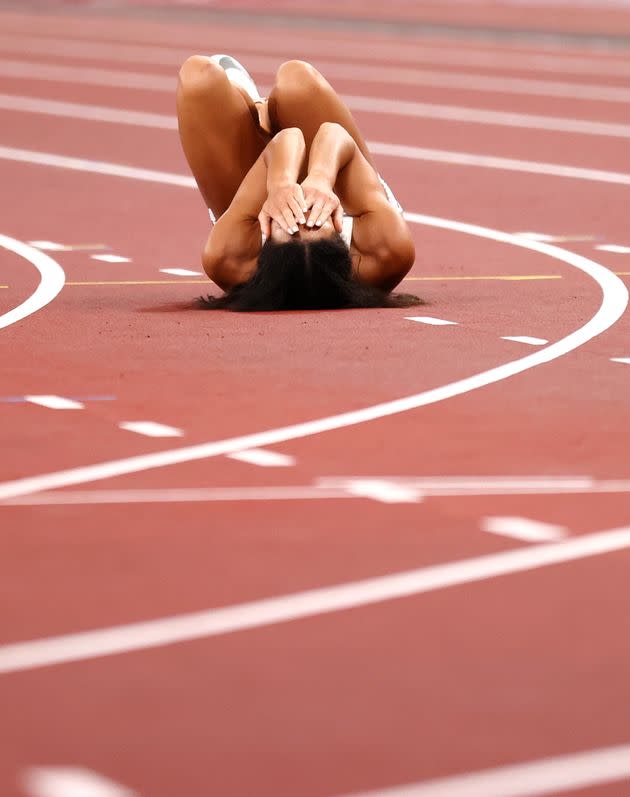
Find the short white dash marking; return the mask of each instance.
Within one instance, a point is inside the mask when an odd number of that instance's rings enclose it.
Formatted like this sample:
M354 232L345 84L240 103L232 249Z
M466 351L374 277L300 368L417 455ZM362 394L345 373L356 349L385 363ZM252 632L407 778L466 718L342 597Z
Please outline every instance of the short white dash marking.
M84 408L84 404L78 401L54 395L28 395L24 397L26 402L36 404L47 408L61 410L71 410L82 409Z
M422 500L422 491L416 487L398 483L382 479L357 479L348 481L345 485L345 488L349 494L359 497L369 498L384 503L416 503Z
M28 769L23 775L21 779L22 786L29 797L136 797L137 793L88 769L73 767L34 767Z
M626 364L630 364L630 357L623 357L619 358L611 358L611 361Z
M567 529L563 526L537 521L522 517L500 516L484 517L481 522L482 531L509 537L528 542L537 542L556 541L563 538L567 535Z
M433 317L417 316L412 317L405 317L405 320L409 320L420 323L439 326L446 325L457 325L458 322L450 321Z
M595 247L598 250L602 251L615 253L626 254L630 253L630 247L626 246L609 244L610 245L599 245Z
M264 449L257 448L253 448L237 452L227 455L229 458L250 464L257 465L263 467L287 467L295 465L295 458L291 456Z
M542 242L552 242L555 236L552 235L533 232L520 232L516 234L522 237L526 238L530 240Z
M55 242L42 240L44 241L32 241L28 242L30 246L32 246L43 251L65 251L66 247L63 245Z
M183 430L173 427L150 421L138 421L134 422L120 422L119 428L147 436L154 437L179 437L184 435Z
M527 344L534 346L539 346L547 344L548 340L540 338L527 336L502 336L503 341L504 340Z
M106 254L101 255L91 255L90 257L95 260L110 263L116 263L131 262L131 259L129 258L116 255Z
M163 273L178 276L203 276L202 272L185 269L177 268L164 268L159 270Z

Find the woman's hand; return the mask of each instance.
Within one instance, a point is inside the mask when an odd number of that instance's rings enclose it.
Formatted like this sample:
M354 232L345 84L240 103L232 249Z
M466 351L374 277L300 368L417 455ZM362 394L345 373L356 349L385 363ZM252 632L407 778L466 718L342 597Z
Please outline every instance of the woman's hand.
M258 217L262 232L268 239L271 234L271 221L274 220L282 226L290 235L298 231L298 224L306 222L305 214L308 209L302 188L298 183L287 183L286 184L270 187L267 198Z
M341 232L343 212L339 199L327 182L309 174L301 185L307 206L310 210L306 222L307 228L321 227L330 217L337 232Z

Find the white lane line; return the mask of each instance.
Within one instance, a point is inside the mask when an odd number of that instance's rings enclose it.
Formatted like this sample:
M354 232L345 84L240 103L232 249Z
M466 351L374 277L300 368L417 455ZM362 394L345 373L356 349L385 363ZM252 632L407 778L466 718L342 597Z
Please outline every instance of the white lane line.
M163 268L158 271L171 275L180 276L203 276L203 272L195 271L186 269L178 268Z
M565 118L513 112L508 112L439 104L393 100L346 94L342 97L351 110L438 120L443 121L540 130L548 132L557 132L623 138L630 138L630 125L571 118ZM0 104L4 100L0 94Z
M482 518L480 526L482 531L529 542L548 542L560 540L567 535L567 529L562 526L533 520L528 518L512 516L494 516Z
M35 248L15 239L0 234L0 247L11 251L36 267L40 274L41 280L34 293L18 306L0 316L0 329L5 328L31 315L47 305L59 294L65 284L65 273L59 264L49 256Z
M351 110L453 122L487 125L618 138L630 138L630 125L625 124L478 109L466 107L383 99L353 95L342 95L343 99ZM177 119L171 115L121 109L111 107L65 102L36 97L0 94L0 109L18 112L49 115L59 117L168 130L177 130Z
M375 154L392 157L461 166L469 166L497 170L559 177L611 184L630 185L630 173L613 172L547 163L431 149L377 142L368 142L369 149ZM137 168L115 163L76 158L55 154L0 146L0 159L90 173L114 176L130 179L184 187L197 188L193 177L155 170Z
M347 480L344 489L352 496L367 498L387 504L398 503L417 503L421 501L423 496L422 491L415 487L383 479L365 478Z
M588 181L626 185L630 185L630 174L541 162L482 155L470 153L448 151L377 142L367 142L372 154L461 166L471 166L499 170L568 178Z
M29 797L137 797L137 793L89 769L74 767L45 766L47 767L32 767L26 770L20 779L22 787Z
M622 358L611 358L611 361L614 362L625 364L630 364L630 357L625 358L621 357Z
M459 323L433 317L421 316L414 316L412 317L405 317L405 320L408 320L429 325L443 326L448 325L456 325Z
M29 241L28 244L34 247L43 251L66 251L66 247L63 245L55 242L42 240L43 241Z
M501 336L501 339L508 341L516 342L534 346L541 346L547 344L548 340L540 338L528 336Z
M558 756L412 784L347 794L343 797L539 797L616 782L630 778L630 744Z
M118 424L119 428L139 434L151 437L180 437L184 434L183 430L166 425L150 421L133 421L131 422L122 422Z
M540 55L535 52L515 53L502 49L490 52L477 49L452 48L447 46L429 47L416 44L406 46L398 41L395 46L375 42L364 44L347 40L316 41L300 39L301 56L312 55L319 57L316 65L322 66L321 56L337 55L342 47L345 59L364 59L370 63L379 57L387 63L400 62L458 65L467 67L474 66L489 69L574 74L613 75L630 76L630 65L627 61L559 55ZM72 58L177 66L189 56L193 49L137 44L117 44L113 42L13 35L0 36L0 51L36 56L53 55L67 59ZM254 71L264 69L271 60L275 69L282 59L295 57L295 51L287 44L286 39L275 40L273 59L261 55L247 56L247 66ZM243 45L240 35L233 46L242 52L268 53L269 41L267 37L262 48L254 43ZM222 47L225 38L222 32Z
M124 263L131 262L131 258L126 257L112 254L102 254L98 255L90 255L91 259L103 262L112 263Z
M630 253L630 247L626 246L609 244L607 245L599 245L594 248L598 250L607 252L626 254Z
M28 244L43 251L66 252L96 250L108 248L103 244L78 244L66 245L55 242L44 240L39 241L29 241Z
M379 477L331 477L318 479L314 485L288 486L133 489L121 489L45 492L8 499L1 504L14 506L147 503L184 503L226 501L308 500L365 498L378 500L385 495L412 502L434 497L468 497L472 496L610 494L630 493L630 480L608 480L596 481L588 477L552 478L502 478L482 479L451 477L447 478Z
M287 467L295 465L296 461L294 457L276 452L259 448L251 448L226 455L230 458L246 463L264 467Z
M223 501L258 501L328 499L360 498L344 488L308 486L281 486L279 487L235 487L213 488L186 488L68 491L53 492L47 493L43 492L8 500L0 505L53 505L124 504L139 503L189 503Z
M306 618L417 595L433 591L619 551L630 548L630 526L582 536L551 544L547 543L393 574L187 614L0 646L0 673L7 673L147 649Z
M628 303L628 290L620 278L599 264L573 252L548 244L529 240L507 233L451 220L405 212L405 218L410 222L456 231L534 251L567 263L593 279L602 291L602 303L593 317L582 326L565 337L536 352L493 368L433 389L361 409L253 434L85 466L0 483L0 500L66 486L76 485L120 475L232 453L248 448L260 448L370 421L429 405L497 382L558 358L578 348L612 326L624 313Z
M27 402L39 405L47 408L61 410L71 410L84 409L85 405L78 401L55 395L28 395L23 398Z
M460 72L448 72L415 68L318 60L316 67L330 79L338 78L366 83L424 86L470 91L550 97L630 104L630 89L597 84L577 83L486 75L480 73ZM177 83L176 77L162 74L84 67L78 69L53 63L39 63L1 59L0 64L0 75L20 79L115 87L173 93ZM278 58L255 57L247 61L248 70L255 75L276 73Z

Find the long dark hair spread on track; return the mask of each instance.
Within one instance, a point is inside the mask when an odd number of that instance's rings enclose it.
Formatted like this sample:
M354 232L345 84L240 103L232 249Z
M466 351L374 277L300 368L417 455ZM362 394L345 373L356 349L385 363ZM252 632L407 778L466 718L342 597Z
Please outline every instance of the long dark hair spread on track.
M255 272L246 283L236 286L221 297L200 297L198 305L205 309L225 309L235 311L260 311L395 307L405 307L424 303L418 297L407 294L392 294L359 282L353 276L349 249L337 233L331 236L310 241L297 238L281 243L268 238L262 247Z

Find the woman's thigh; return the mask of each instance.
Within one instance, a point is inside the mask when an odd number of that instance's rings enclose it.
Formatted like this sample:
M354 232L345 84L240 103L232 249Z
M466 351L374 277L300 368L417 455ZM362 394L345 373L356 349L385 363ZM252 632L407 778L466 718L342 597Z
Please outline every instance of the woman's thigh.
M227 209L247 172L260 155L267 143L254 119L255 109L240 91L231 84L222 68L204 56L191 56L180 69L177 96L177 107L180 138L186 158L207 206L217 218Z
M299 127L304 134L308 148L323 121L340 123L350 134L367 160L374 166L371 154L354 118L345 104L325 78L311 65L304 61L294 60L283 63L277 71L275 85L270 93L268 107L274 131L290 127Z

